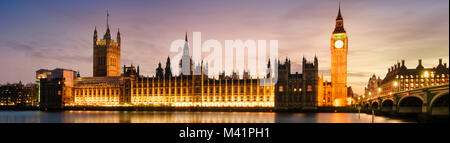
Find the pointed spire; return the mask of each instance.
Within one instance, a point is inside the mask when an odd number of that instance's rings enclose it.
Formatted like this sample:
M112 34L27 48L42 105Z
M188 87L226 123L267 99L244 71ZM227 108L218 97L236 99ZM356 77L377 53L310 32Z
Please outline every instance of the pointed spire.
M137 74L139 77L140 73L140 69L138 64L137 69Z
M187 42L188 42L187 33L186 31L185 40Z
M96 27L95 25L94 32L94 38L93 36L94 40L94 46L96 44L97 38L97 32Z
M104 39L109 40L111 40L111 38L109 26L108 20L109 16L109 12L107 10L107 20L106 18L107 29L105 35L104 34Z
M109 20L109 13L107 9L107 20L106 18L107 29L109 29L109 22L108 24Z
M343 20L342 16L341 15L341 10L340 9L341 5L341 1L339 1L339 6L338 15L336 19L337 20Z

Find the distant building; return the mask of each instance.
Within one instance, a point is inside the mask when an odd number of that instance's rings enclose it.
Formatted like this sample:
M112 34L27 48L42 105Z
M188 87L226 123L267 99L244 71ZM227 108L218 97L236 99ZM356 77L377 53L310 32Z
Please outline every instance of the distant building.
M377 93L378 88L381 88L381 84L383 80L381 79L379 78L381 77L376 77L374 73L371 78L369 78L368 84L366 88L365 86L365 91L364 95L366 95L362 98L366 98L369 97L369 98L376 95Z
M20 81L19 83L0 85L0 106L5 105L26 106L33 106L36 102L37 104L37 85L35 84L31 84L23 85Z
M349 103L350 105L356 102L353 102L356 100L354 100L356 97L356 95L353 91L352 87L350 85L347 89L347 100L346 100L348 105Z
M449 69L446 63L442 63L442 59L439 59L439 63L436 67L428 68L423 67L421 58L420 60L419 58L417 67L408 69L405 65L405 60L403 60L394 65L389 68L387 73L384 79L380 81L380 79L374 79L374 75L369 81L368 86L366 89L365 97L374 98L380 96L392 94L398 92L411 90L419 88L423 88L447 84L449 83Z

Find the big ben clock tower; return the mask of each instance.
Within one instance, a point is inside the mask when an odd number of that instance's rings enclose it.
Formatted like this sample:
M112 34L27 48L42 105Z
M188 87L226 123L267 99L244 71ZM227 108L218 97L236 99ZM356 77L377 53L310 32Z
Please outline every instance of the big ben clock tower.
M346 85L347 81L347 61L348 41L347 34L344 28L343 24L343 20L340 9L340 3L339 6L339 10L338 15L336 19L336 23L335 28L332 34L330 47L331 49L331 72L332 92L333 106L345 106L347 103L346 99L347 93L347 89Z

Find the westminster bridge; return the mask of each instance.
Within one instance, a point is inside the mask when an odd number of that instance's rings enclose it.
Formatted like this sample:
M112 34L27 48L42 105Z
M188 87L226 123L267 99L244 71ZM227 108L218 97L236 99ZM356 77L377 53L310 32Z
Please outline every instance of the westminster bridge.
M373 110L378 112L389 113L424 113L430 115L449 115L449 83L444 85L434 86L404 91L399 92L388 95L381 96L367 99L362 101L361 104L364 110Z

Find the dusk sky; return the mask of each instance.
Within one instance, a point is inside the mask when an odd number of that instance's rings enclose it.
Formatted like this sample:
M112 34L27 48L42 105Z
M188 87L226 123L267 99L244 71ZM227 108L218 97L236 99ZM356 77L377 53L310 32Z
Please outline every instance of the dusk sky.
M303 55L311 61L316 54L319 60L319 73L329 80L331 65L330 40L338 10L338 0L290 0L276 1L272 0L224 1L190 0L151 1L77 0L44 0L40 1L2 0L0 4L0 67L0 83L14 83L20 80L25 83L35 82L35 70L42 69L65 68L80 71L82 76L92 76L93 34L95 25L101 38L106 30L106 10L110 12L109 23L114 39L119 27L122 39L121 54L121 65L140 65L142 75L153 75L159 61L164 62L168 56L173 56L177 53L170 53L169 48L172 40L183 39L185 32L202 32L202 40L215 39L222 43L226 40L242 39L261 40L279 40L279 58L289 57L293 63L291 72L301 72L301 60ZM348 68L348 83L357 94L362 94L370 76L374 74L384 78L388 68L402 59L405 59L407 68L416 68L418 59L422 59L424 67L432 67L438 65L438 59L442 58L444 63L449 63L449 0L345 0L340 4L345 28L349 37Z

